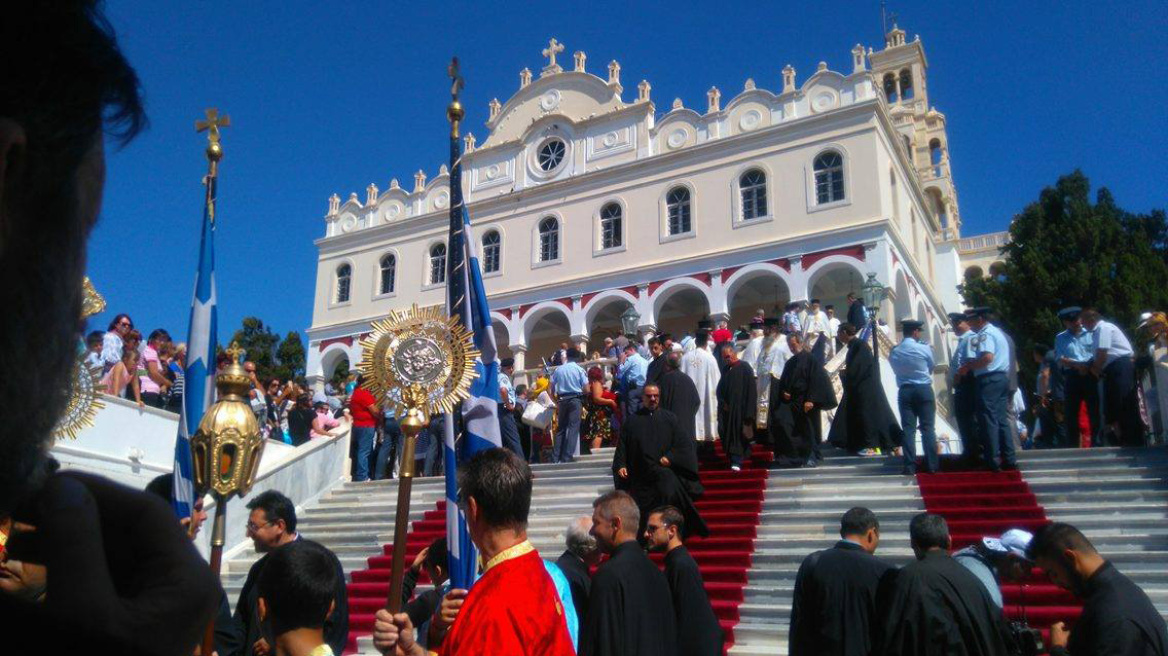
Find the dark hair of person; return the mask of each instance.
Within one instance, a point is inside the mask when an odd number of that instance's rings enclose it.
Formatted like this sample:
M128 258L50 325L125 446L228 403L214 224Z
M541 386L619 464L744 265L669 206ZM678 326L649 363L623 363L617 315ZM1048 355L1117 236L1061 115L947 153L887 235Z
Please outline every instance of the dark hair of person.
M167 503L172 504L174 500L174 480L173 473L168 473L157 476L148 483L145 489L146 492L157 495Z
M797 332L793 331L787 334L787 338L796 342L797 343L802 344L803 340L802 336Z
M1027 557L1033 561L1040 557L1057 560L1061 560L1061 556L1067 549L1089 555L1097 553L1094 547L1084 534L1072 525L1064 523L1053 523L1042 526L1035 532L1027 550Z
M948 549L950 543L950 536L948 527L944 518L940 515L928 513L920 513L912 518L910 522L910 539L912 544L922 551L934 548Z
M637 346L634 342L630 341L624 348L625 352L637 352Z
M132 320L128 314L123 313L115 316L111 321L107 329L110 332L114 331L118 324L123 318L131 322L131 328L132 326Z
M280 379L276 377L272 377L266 383L267 387L271 387L272 383L280 384Z
M709 339L708 335L704 332L697 334L694 338L694 342L696 347L703 348L708 345Z
M523 394L528 388L528 386L524 384L520 384L515 387L517 396Z
M1093 307L1087 307L1080 314L1080 319L1085 322L1092 322L1099 321L1102 317L1101 313Z
M662 523L666 526L675 527L680 535L684 532L684 526L685 522L684 517L676 507L669 505L657 507L650 511L650 516L657 514L661 516Z
M296 533L297 518L294 505L288 497L275 490L266 490L248 502L246 506L249 511L259 509L263 510L267 522L274 523L280 520L284 521L287 533Z
M427 567L439 568L445 571L448 569L447 556L447 538L443 536L433 540L429 546L424 563Z
M1050 347L1044 344L1034 344L1032 348L1032 352L1037 355L1045 357L1048 352Z
M364 377L363 373L358 373L355 378L355 387L362 387L364 382Z
M857 327L850 323L845 322L840 324L839 330L850 337L855 336L858 332Z
M497 528L526 529L530 509L533 481L532 472L528 464L510 451L502 448L492 448L477 453L458 468L457 479L461 499L475 498L480 510L482 519L490 527Z
M324 547L308 541L295 541L278 548L268 556L257 580L258 596L264 600L267 611L265 622L269 623L275 636L299 629L321 629L328 618L338 584L338 573L332 556Z
M86 342L88 346L93 346L98 345L103 343L103 333L100 331L92 331L87 335Z
M879 522L876 515L869 509L862 507L853 507L844 513L841 519L840 536L844 538L851 536L863 536L870 530L874 529L879 531Z
M158 339L170 340L170 335L165 329L159 328L154 330L149 334L147 342L153 342Z
M651 347L661 345L661 340L656 337L652 337L647 340L647 345Z
M666 357L665 365L668 370L676 370L680 369L682 357L681 353L672 350Z

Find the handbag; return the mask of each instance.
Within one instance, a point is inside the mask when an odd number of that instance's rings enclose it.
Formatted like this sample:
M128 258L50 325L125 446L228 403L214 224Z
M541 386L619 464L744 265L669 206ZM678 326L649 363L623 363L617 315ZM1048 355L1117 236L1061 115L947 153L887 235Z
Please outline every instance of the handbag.
M528 403L523 412L521 420L524 424L544 431L550 424L554 413L554 406L546 406L538 400Z

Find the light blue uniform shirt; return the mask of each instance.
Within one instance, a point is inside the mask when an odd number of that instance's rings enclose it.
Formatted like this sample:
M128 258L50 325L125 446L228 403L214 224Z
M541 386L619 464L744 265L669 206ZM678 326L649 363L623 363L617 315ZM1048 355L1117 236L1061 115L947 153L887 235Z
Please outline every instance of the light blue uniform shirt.
M618 371L618 379L623 382L627 390L639 389L644 386L647 374L648 361L639 354L635 353L628 356L625 361L620 367Z
M498 375L498 383L499 387L506 390L509 402L513 404L516 402L516 394L514 385L511 376L500 371ZM501 398L498 400L503 404L503 399Z
M974 331L968 330L963 334L958 336L956 345L950 359L950 370L955 373L957 369L970 361L973 357L971 346L974 335Z
M587 375L583 368L574 362L569 362L557 368L552 374L550 381L554 394L559 397L574 395L580 395L587 384Z
M1065 330L1057 334L1055 340L1055 354L1058 359L1065 357L1075 362L1086 363L1092 359L1093 353L1094 334L1082 328L1077 336L1069 331Z
M1004 333L995 325L988 323L979 331L975 331L975 336L972 341L972 346L976 359L987 353L991 353L995 356L987 368L974 370L976 378L993 373L1008 373L1010 366L1010 354L1009 343Z
M898 386L923 384L932 385L932 374L935 363L932 349L927 345L911 337L905 337L891 352L889 356L889 363L895 374Z
M1105 366L1122 357L1131 357L1134 352L1129 339L1125 336L1120 328L1111 322L1100 320L1092 332L1092 356L1096 350L1107 350Z

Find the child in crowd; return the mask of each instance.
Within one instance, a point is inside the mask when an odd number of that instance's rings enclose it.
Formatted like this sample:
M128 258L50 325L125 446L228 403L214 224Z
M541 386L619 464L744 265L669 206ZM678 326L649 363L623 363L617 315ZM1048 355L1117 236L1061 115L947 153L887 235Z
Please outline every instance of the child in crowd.
M141 408L145 405L140 393L138 370L140 355L136 349L125 347L122 359L110 369L101 380L107 394L121 398L134 399Z

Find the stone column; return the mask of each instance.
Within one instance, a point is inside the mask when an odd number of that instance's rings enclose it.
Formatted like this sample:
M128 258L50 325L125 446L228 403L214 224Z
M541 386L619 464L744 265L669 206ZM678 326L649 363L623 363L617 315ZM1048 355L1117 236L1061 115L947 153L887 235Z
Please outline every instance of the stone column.
M571 343L581 352L583 359L587 360L588 354L588 344L589 336L585 334L575 334L570 336Z
M324 375L310 375L306 377L306 382L310 390L314 393L324 391L325 379Z
M516 372L521 372L525 367L525 360L526 346L513 344L510 347L515 363L514 368ZM516 373L512 381L516 384L529 384L527 375L524 373Z

